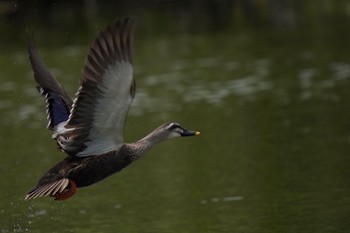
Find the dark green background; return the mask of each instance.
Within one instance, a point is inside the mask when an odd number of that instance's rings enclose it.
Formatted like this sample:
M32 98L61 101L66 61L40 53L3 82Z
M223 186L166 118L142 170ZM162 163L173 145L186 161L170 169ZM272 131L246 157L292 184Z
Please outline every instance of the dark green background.
M350 110L350 22L350 1L306 1L218 1L203 1L78 1L74 3L45 1L1 1L0 9L0 232L213 232L270 233L349 232L350 224ZM148 153L146 157L116 175L88 188L80 189L74 197L64 202L58 202L45 198L24 202L25 194L34 186L43 172L64 157L57 149L46 126L45 103L36 91L23 38L26 27L32 28L35 32L38 47L47 65L71 95L75 93L88 46L99 31L115 19L131 15L137 18L134 42L135 78L137 82L137 94L129 115L125 134L127 141L137 140L165 121L175 121L190 129L202 131L201 137L176 139L157 146Z

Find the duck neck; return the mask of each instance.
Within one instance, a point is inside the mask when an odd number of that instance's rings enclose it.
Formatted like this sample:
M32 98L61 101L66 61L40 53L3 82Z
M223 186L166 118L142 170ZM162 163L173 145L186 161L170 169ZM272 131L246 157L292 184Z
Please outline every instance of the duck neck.
M141 157L152 147L156 144L163 141L164 139L159 136L159 135L151 133L143 138L133 143L128 144L128 146L131 150L133 155L133 159L135 160Z
M149 134L148 135L141 139L136 143L139 143L144 144L147 148L151 148L152 146L161 142L165 140L165 138L160 134L158 134L154 132L153 132Z

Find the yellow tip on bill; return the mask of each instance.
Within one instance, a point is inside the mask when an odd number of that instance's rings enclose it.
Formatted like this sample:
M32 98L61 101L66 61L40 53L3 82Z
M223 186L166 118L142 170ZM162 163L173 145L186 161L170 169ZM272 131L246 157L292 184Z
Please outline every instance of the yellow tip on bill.
M197 136L201 134L199 131L196 131L195 135Z

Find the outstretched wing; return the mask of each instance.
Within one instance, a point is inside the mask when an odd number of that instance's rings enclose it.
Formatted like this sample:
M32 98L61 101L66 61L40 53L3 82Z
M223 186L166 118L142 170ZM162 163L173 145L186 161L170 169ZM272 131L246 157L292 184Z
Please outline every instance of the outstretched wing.
M38 85L38 89L41 95L45 97L47 104L46 109L47 107L48 128L52 130L56 130L58 125L63 122L67 121L68 119L73 102L70 98L65 91L57 81L51 74L43 62L36 49L34 43L33 36L27 33L27 42L29 57L34 74L34 78Z
M135 83L133 79L133 73L131 47L131 34L134 20L126 19L125 20L116 22L112 25L106 28L95 40L90 48L84 67L79 90L75 99L71 113L67 122L62 129L57 132L56 137L60 146L66 153L80 157L100 154L119 149L123 142L123 133L126 116L130 105L135 95Z

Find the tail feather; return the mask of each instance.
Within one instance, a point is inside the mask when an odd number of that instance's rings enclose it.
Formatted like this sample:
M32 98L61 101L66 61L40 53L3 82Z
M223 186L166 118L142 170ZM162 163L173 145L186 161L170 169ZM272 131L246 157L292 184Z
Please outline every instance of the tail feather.
M39 185L29 192L28 193L25 198L25 200L34 199L38 197L50 196L54 196L58 193L60 193L68 187L70 182L69 183L69 179L65 178L54 182L43 185Z

